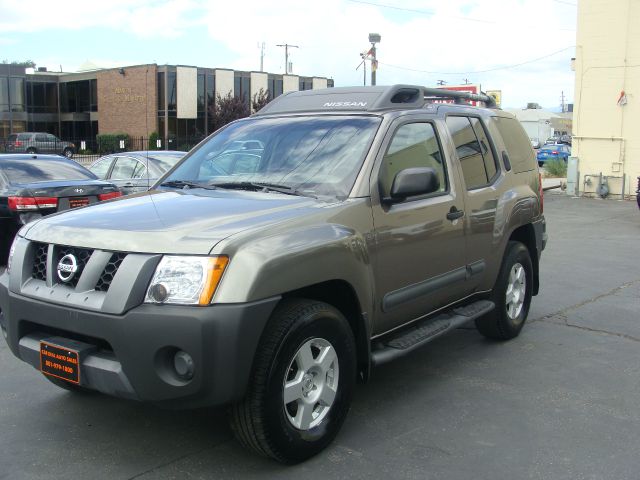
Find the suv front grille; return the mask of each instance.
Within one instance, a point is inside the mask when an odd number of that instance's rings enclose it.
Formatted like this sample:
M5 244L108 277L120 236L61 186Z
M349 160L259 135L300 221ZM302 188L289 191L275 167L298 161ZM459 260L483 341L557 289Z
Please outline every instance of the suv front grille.
M68 285L75 287L77 284L87 263L93 252L92 250L70 247L58 247L53 266L55 269L62 258L67 255L72 255L76 258L77 264L77 270L75 274L68 282L62 282ZM57 275L54 275L54 280L58 281Z
M44 243L34 242L33 257L33 265L31 274L31 278L46 282L47 276L47 267L52 268L52 274L53 282L62 285L75 288L84 271L89 260L96 251L89 249L74 247L53 245L53 258L49 267L49 259L48 257L49 245ZM118 252L105 252L110 254L109 260L104 267L94 287L96 291L104 292L108 291L115 275L128 253ZM76 258L77 270L70 280L66 282L62 282L57 274L57 268L58 264L63 257L70 254Z
M95 288L97 291L101 291L106 292L109 288L114 277L126 255L125 253L113 253L109 261L105 267L98 282L97 283Z
M39 280L46 281L47 258L48 256L48 245L41 243L35 243L34 245L35 247L34 260L32 272L32 277Z

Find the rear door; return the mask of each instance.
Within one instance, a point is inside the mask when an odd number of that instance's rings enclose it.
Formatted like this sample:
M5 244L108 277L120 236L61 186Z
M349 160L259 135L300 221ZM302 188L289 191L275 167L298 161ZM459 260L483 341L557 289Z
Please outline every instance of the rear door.
M125 196L126 195L136 192L136 185L140 181L134 177L136 171L140 171L141 163L137 160L131 157L123 156L117 156L111 171L110 180L111 182L115 183Z
M374 334L380 334L409 321L430 313L466 295L465 243L462 217L465 207L458 176L444 152L437 124L430 116L412 116L398 118L391 127L383 145L378 167L374 171L371 188L372 206L375 230L375 253L373 260L376 282L375 291L378 302ZM382 202L381 198L388 196L395 176L399 171L413 167L432 167L440 179L440 189L432 194L408 198L402 202L389 205ZM459 215L449 215L457 211Z
M450 115L445 119L455 150L455 158L466 193L466 214L465 218L467 263L474 274L469 279L469 287L476 291L492 287L487 282L489 267L500 261L501 252L497 248L502 240L503 231L496 228L496 217L499 195L498 188L503 178L496 158L495 147L489 138L486 126L480 117L468 115L464 116Z
M53 153L51 149L52 149L52 145L47 139L47 134L43 133L38 133L33 136L33 145L39 153Z

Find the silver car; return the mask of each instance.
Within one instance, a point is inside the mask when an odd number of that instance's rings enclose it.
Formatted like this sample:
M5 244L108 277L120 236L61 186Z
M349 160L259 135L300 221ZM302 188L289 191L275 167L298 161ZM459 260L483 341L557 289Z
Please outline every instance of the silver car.
M39 153L56 154L61 154L68 158L72 158L76 151L76 147L73 143L64 141L54 135L47 133L27 132L17 133L8 135L5 149L7 153L24 153L35 154Z

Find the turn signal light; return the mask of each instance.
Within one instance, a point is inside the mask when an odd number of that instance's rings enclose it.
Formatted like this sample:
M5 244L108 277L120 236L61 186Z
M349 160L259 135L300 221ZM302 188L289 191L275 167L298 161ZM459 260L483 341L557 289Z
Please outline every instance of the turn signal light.
M102 194L99 194L98 197L99 201L103 201L108 200L122 196L122 193L119 191L115 191L113 192L106 193Z
M8 199L8 203L9 209L14 211L37 210L40 208L57 208L58 200L56 197L24 197L10 196Z

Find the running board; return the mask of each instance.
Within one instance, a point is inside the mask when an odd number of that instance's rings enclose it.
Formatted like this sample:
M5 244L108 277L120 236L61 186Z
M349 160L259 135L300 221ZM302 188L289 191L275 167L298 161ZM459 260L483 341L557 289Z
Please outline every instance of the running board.
M412 325L408 328L393 333L383 339L379 348L372 348L371 359L372 366L383 364L401 357L415 350L446 333L482 316L495 308L495 304L487 300L482 300L460 307L458 307Z

